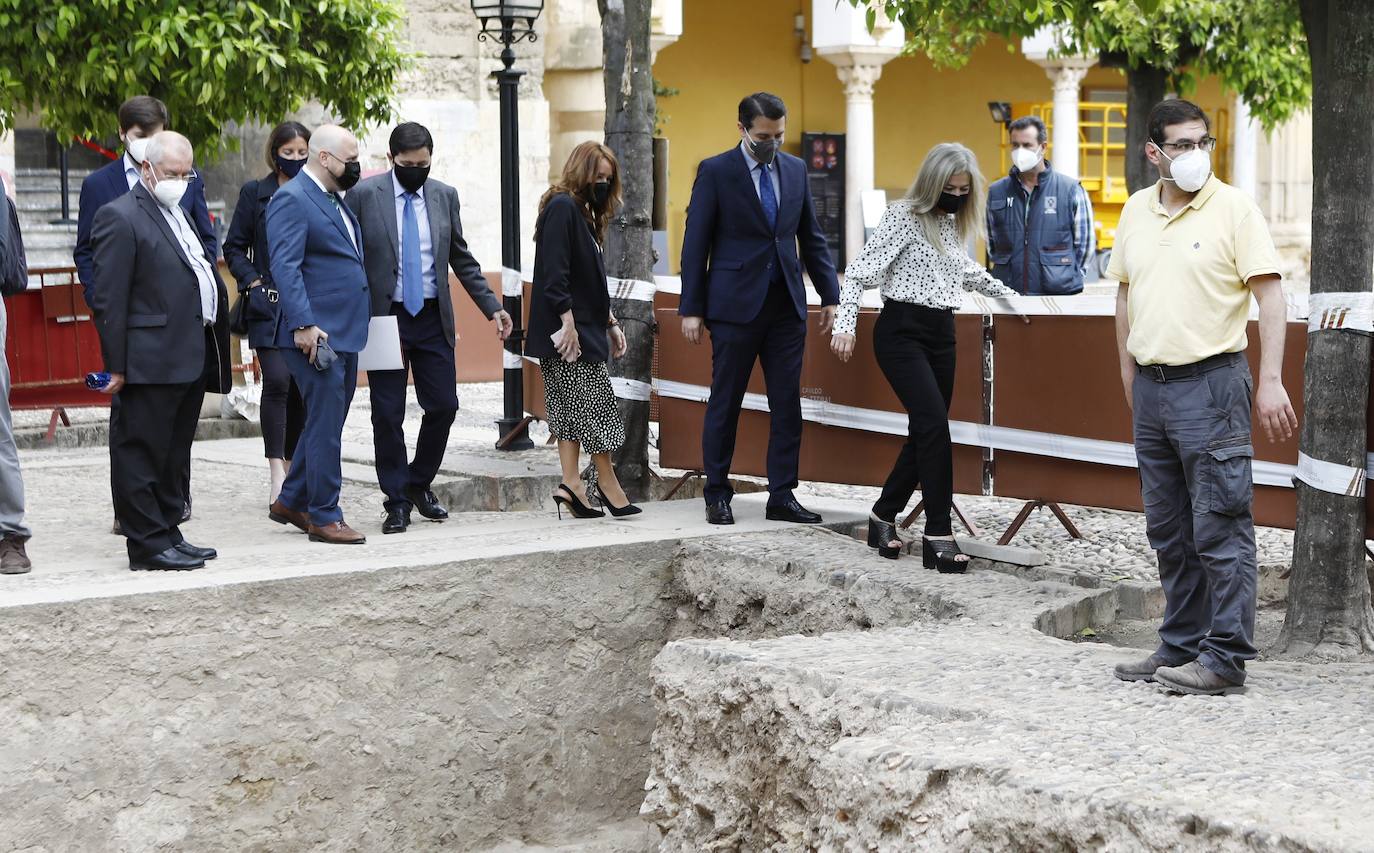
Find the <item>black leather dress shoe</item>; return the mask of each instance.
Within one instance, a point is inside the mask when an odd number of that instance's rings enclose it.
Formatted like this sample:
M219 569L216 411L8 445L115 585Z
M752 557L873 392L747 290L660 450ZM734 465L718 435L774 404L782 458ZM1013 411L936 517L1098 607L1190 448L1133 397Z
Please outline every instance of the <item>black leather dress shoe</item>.
M129 557L130 569L136 571L144 570L151 571L181 571L199 568L205 565L205 560L184 553L174 547L170 547L162 552L141 558Z
M716 503L707 505L707 519L708 523L718 525L734 525L734 520L731 505L727 502L721 501Z
M771 505L767 507L766 514L767 519L772 520L806 524L817 524L822 522L822 516L806 509L794 498L777 505Z
M410 511L402 505L387 510L382 529L384 534L402 533L406 531L410 523Z
M422 490L411 488L406 490L406 499L410 501L421 515L427 519L434 520L443 520L449 518L449 513L445 507L437 501L437 497L430 489Z
M183 540L182 542L174 546L176 550L185 555L207 561L217 559L217 552L215 549L195 546Z

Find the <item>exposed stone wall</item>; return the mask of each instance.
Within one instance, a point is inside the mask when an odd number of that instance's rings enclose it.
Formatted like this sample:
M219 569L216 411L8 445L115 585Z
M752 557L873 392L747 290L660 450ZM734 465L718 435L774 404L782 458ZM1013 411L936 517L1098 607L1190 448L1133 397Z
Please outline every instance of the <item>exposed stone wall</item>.
M632 816L640 797L653 716L647 673L674 612L664 595L673 550L649 544L592 551L230 586L221 589L0 609L0 635L6 637L0 713L7 724L0 756L0 792L14 807L0 813L0 835L7 849L64 850L393 850L484 849L508 836L547 839L585 835L601 824Z

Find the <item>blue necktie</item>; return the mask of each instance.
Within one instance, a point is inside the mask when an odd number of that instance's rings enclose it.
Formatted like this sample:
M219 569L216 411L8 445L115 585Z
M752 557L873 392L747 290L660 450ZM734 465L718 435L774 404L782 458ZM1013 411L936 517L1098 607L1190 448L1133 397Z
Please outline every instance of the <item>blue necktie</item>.
M760 199L770 230L776 230L776 226L778 210L778 205L768 166L760 164L759 169L759 191Z
M424 301L418 221L413 202L415 195L407 192L404 197L402 244L402 295L404 308L413 316L417 316L423 308Z

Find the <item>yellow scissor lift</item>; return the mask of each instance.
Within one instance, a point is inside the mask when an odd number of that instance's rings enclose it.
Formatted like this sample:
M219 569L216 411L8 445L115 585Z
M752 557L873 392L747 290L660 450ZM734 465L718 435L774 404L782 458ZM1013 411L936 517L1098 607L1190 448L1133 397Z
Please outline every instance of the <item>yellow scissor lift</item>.
M1079 179L1093 205L1098 274L1105 274L1122 208L1129 195L1125 178L1124 160L1126 129L1126 103L1088 101L1079 103ZM1229 174L1228 117L1225 109L1215 111L1212 133L1218 141L1212 156L1214 172L1223 178ZM1053 140L1053 103L1021 102L1011 104L1013 118L1030 115L1041 118ZM1001 132L1001 163L998 177L1005 175L1010 168L1009 141L1004 127ZM1052 163L1054 158L1052 140L1045 155Z

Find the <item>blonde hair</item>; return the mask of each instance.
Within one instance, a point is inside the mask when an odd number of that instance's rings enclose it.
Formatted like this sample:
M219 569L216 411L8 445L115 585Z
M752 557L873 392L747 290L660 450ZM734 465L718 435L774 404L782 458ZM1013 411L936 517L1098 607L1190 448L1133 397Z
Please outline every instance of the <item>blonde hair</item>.
M910 202L912 213L922 228L929 242L943 253L944 248L939 237L940 218L946 215L938 207L940 196L953 176L968 173L971 185L968 198L955 216L955 223L961 244L984 235L985 183L972 150L958 143L941 143L933 147L926 155L911 186L904 197Z
M622 189L619 166L616 156L608 146L595 141L585 141L574 148L564 166L560 178L549 187L540 200L538 210L541 214L551 199L558 194L567 194L577 202L598 243L604 243L607 227L612 216L621 206ZM610 192L605 206L599 211L592 202L592 189L597 179L597 171L602 158L611 166ZM536 228L535 240L540 237Z

